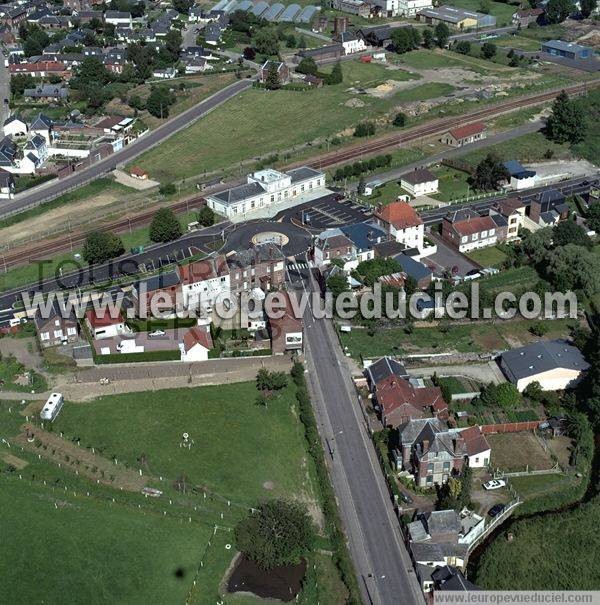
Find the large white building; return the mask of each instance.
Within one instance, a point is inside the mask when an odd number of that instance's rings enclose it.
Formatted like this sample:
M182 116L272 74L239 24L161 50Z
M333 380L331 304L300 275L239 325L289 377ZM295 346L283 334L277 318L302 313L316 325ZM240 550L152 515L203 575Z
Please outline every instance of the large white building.
M267 169L255 172L247 177L247 183L206 197L207 204L214 211L228 218L243 217L271 208L275 208L294 201L298 203L309 200L302 198L309 194L322 193L327 193L325 186L326 177L324 173L309 167L300 167L284 173L271 169Z
M439 181L437 177L427 169L415 169L415 170L407 173L401 176L400 184L403 189L415 197L436 193L438 191Z
M420 11L424 9L429 9L433 7L432 0L398 0L398 11L399 15L406 17L413 17Z
M424 250L424 224L414 208L405 202L397 201L377 209L374 214L375 222L385 230L397 241L403 244L409 248L414 248L421 252Z

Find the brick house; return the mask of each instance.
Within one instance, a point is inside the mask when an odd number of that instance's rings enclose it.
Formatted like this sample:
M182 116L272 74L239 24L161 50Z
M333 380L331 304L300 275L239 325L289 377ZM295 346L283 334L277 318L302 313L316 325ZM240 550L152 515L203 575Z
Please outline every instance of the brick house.
M135 310L138 315L141 313L146 316L150 316L150 305L154 300L154 306L161 312L176 311L177 296L181 289L179 274L175 271L169 271L141 280L134 285L132 289Z
M512 20L514 24L522 28L525 28L532 23L538 23L542 18L545 12L543 8L528 8L526 9L520 9L515 12L512 17Z
M282 85L289 83L290 79L289 69L287 65L283 62L279 62L267 60L259 69L258 78L261 83L265 84L267 82L269 71L273 63L276 66L279 83Z
M442 238L448 243L461 252L466 252L483 247L492 246L501 240L499 236L497 223L491 215L482 216L471 209L467 208L449 213L444 219L442 223Z
M480 121L450 130L442 136L441 141L443 143L453 147L461 147L479 140L485 139L487 135L486 130L486 125Z
M374 218L377 225L381 227L394 239L410 248L415 248L420 251L423 249L424 237L424 226L423 222L413 207L405 202L398 201L387 205L378 207L374 214Z
M290 350L303 350L303 323L301 318L297 318L294 314L290 299L290 295L286 292L281 292L279 298L283 300L285 308L282 315L278 304L275 309L281 317L271 317L268 312L268 327L271 340L271 345L272 353L276 355L280 355Z
M356 249L352 241L345 235L337 230L329 230L320 234L315 241L313 254L315 263L318 267L330 264L333 259L341 259L345 263L356 259Z
M229 269L230 285L232 293L248 291L258 287L265 291L279 288L284 281L285 259L280 249L272 244L261 244L248 249L231 253L225 258Z
M58 304L55 300L50 310L48 317L44 318L39 307L34 320L40 344L44 348L75 342L78 336L78 320L72 312L65 319Z

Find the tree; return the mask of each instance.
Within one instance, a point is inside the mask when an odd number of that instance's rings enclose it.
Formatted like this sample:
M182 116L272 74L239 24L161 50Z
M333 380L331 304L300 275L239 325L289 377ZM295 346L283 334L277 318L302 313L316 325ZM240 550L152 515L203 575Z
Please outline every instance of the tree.
M247 60L252 61L256 58L256 53L252 47L245 47L243 51L243 57Z
M533 381L527 385L523 392L524 396L536 402L539 402L543 396L543 391L541 386L538 381Z
M258 390L264 393L267 392L267 393L280 390L287 386L287 375L283 372L269 371L265 368L261 368L257 373L256 384Z
M597 0L580 0L580 11L583 17L587 18L593 13L597 6Z
M279 76L277 62L271 61L268 65L267 72L265 80L265 85L268 90L273 90L280 89L281 85Z
M592 243L584 228L579 225L572 220L566 220L558 223L553 229L553 241L556 246L563 246L569 244L573 244L585 247L591 247Z
M402 271L402 267L396 260L391 258L387 259L381 258L377 258L360 262L356 268L356 272L365 285L371 286L376 282L378 278L384 275L388 275Z
M333 298L335 299L343 293L348 291L348 282L347 278L343 275L338 273L328 278L326 285L328 290L332 292Z
M37 55L41 55L45 47L48 46L50 39L47 33L36 26L36 28L31 30L23 44L23 50L26 57Z
M270 56L278 56L279 50L279 39L276 31L270 28L263 28L257 32L253 39L253 46L257 53Z
M591 205L589 209L586 217L586 221L589 228L597 233L600 233L600 203L596 203ZM14 75L11 79L11 85L14 78Z
M547 324L541 321L539 321L532 325L529 330L533 335L540 337L544 336L548 331L549 328Z
M286 41L286 47L289 48L294 48L297 46L297 42L296 37L292 34L291 34L287 36Z
M407 118L406 114L402 112L398 112L395 116L393 121L393 125L397 127L403 127L405 126L407 122Z
M484 14L489 14L491 10L491 0L480 0L479 11L480 12Z
M174 184L169 182L167 183L161 183L159 186L159 193L164 196L172 195L176 192L176 188Z
M124 253L124 247L120 238L114 234L109 232L94 231L89 234L85 240L82 253L84 260L90 264L94 264L103 263L119 256Z
M569 290L581 290L587 297L600 291L600 257L586 248L570 244L550 250L544 257L544 262L541 268L549 282L558 290L564 291Z
M166 87L160 86L152 89L152 90L146 101L146 107L149 113L154 116L163 119L169 117L169 106L174 102L174 98L171 92Z
M445 23L441 22L436 25L436 26L434 31L438 47L444 48L448 42L450 34L449 27Z
M97 85L104 86L113 79L111 75L99 58L91 56L83 59L76 72L76 76L70 80L70 88L82 90L91 85Z
M151 241L156 242L168 242L178 239L182 234L181 226L178 219L170 208L160 208L154 215L150 225L149 234Z
M546 11L545 16L548 23L555 24L563 22L574 10L574 5L572 0L550 0L546 6Z
M333 67L331 72L327 78L327 83L331 85L339 84L343 82L343 75L341 63L340 61L337 61Z
M304 57L299 63L296 68L296 72L304 74L316 75L318 72L318 67L315 61L312 57Z
M471 184L476 189L487 191L497 189L500 182L509 178L509 173L497 156L493 154L488 154L477 166L474 174L471 178Z
M408 52L417 48L421 41L421 36L418 30L410 26L407 27L401 27L393 30L391 36L392 44L395 50L398 54L402 54Z
M25 88L33 88L35 85L35 80L31 75L27 74L15 74L10 77L10 91L13 96L23 96Z
M213 225L215 221L215 215L212 209L206 205L201 208L198 214L198 221L202 226L207 227Z
M587 122L585 113L581 105L576 101L570 99L567 93L563 90L557 97L554 102L552 108L552 112L547 121L546 126L547 137L557 143L567 143L575 144L584 140L587 132Z
M302 557L306 556L313 549L315 537L314 528L305 506L303 504L282 499L274 499L260 504L257 511L240 521L235 529L235 539L237 549L263 569L267 570L276 567L295 563Z
M485 42L481 48L481 52L482 56L486 59L492 59L496 55L497 49L496 45L490 42Z
M455 48L456 52L460 53L461 54L468 55L471 51L471 43L467 40L463 40L456 43Z
M486 385L479 396L480 402L487 406L498 406L502 408L509 409L516 407L521 401L522 397L516 386L511 383L507 382L495 385L495 384Z
M435 37L433 32L431 28L426 28L422 34L422 46L428 49L432 48L435 44Z
M363 195L365 193L365 189L366 185L365 180L363 176L361 176L358 183L357 188L357 192L359 195Z
M174 9L178 12L182 14L188 14L190 8L194 5L194 0L172 0L172 5Z
M361 122L356 126L354 131L353 136L357 137L361 137L370 136L375 134L375 124L372 122Z
M545 227L534 232L526 231L524 232L522 238L521 247L526 255L535 263L539 263L550 248L553 237L553 230L549 227Z

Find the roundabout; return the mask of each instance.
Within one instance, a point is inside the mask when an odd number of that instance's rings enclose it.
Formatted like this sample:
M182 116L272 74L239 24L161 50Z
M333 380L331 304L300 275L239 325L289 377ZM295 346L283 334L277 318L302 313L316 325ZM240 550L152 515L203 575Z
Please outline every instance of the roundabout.
M246 249L254 245L261 245L270 244L280 248L286 257L295 257L308 251L311 246L311 234L304 228L291 223L259 220L237 225L234 229L228 232L225 245L220 249L223 254L236 250Z

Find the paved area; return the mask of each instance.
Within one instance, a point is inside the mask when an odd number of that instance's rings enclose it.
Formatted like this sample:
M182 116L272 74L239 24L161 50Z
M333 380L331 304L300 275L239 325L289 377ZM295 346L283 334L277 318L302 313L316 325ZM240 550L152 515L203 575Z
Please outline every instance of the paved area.
M151 179L141 179L135 178L131 176L122 170L114 170L112 173L116 181L124 185L132 188L138 190L144 190L152 188L160 185L160 183Z
M407 368L408 373L414 376L423 377L430 377L436 374L441 377L448 376L460 376L472 379L482 383L490 383L499 384L507 381L494 360L489 362L481 364L449 365L442 365L426 367Z
M0 119L2 124L9 117L10 113L9 105L3 101L10 98L10 78L7 67L4 64L4 54L0 54Z
M572 178L585 177L599 172L599 168L590 162L583 160L572 161L544 162L527 164L526 167L536 171L540 186L542 184L559 181Z
M12 355L27 368L34 369L40 369L42 365L42 359L37 349L37 344L35 338L4 338L0 339L0 353L4 356Z
M136 346L143 346L146 352L162 350L177 350L179 345L189 328L172 329L164 330L165 336L150 337L147 332L142 332L109 338L105 338L93 341L93 346L97 354L112 354L119 353L117 348L123 341L134 342ZM124 345L128 347L134 345Z
M423 260L426 265L433 269L437 275L442 275L447 268L451 269L454 275L463 276L472 270L478 268L475 264L470 262L467 258L446 244L437 234L429 233L428 235L437 245L438 249L436 253L428 256Z

